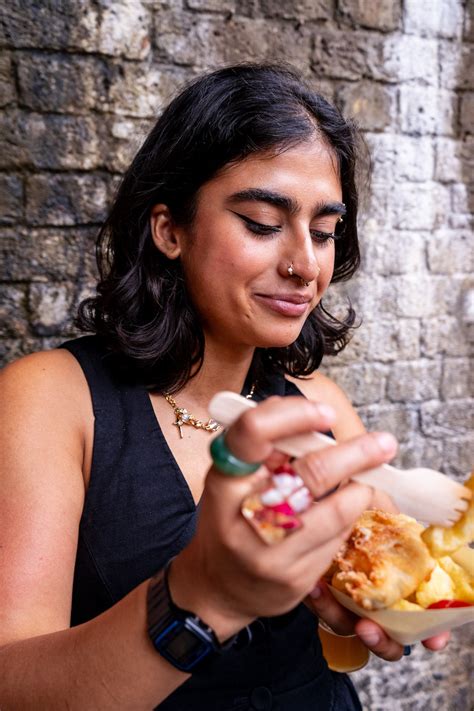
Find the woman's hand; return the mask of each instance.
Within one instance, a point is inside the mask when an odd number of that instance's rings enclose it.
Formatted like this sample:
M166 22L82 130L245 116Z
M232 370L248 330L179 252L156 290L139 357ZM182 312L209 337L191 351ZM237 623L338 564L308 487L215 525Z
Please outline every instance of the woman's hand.
M258 616L271 616L286 613L307 596L326 569L359 515L372 505L373 493L371 488L351 482L328 496L302 515L303 527L278 544L269 546L263 542L244 519L240 511L242 500L262 484L269 473L263 466L253 475L237 478L227 477L212 467L208 475L201 503L197 532L190 544L177 556L171 568L170 587L177 604L193 611L214 628L221 639L229 637ZM271 398L243 414L226 434L226 443L234 455L246 461L276 461L274 442L279 438L316 430L328 430L335 419L330 408L295 397L291 398ZM311 466L300 474L315 498L319 498L352 475L390 460L396 452L396 442L391 435L371 433L311 455Z
M320 580L318 584L306 599L306 604L324 621L338 634L344 635L357 634L372 653L387 661L397 661L403 656L404 647L391 638L372 620L359 618L338 603L329 590L324 580ZM438 651L443 649L449 641L450 633L446 632L421 642L425 647L433 651Z

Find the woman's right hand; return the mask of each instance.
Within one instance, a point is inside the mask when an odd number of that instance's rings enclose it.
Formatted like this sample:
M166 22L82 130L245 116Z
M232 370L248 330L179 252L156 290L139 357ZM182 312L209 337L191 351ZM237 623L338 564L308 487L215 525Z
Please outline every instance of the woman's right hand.
M226 639L259 616L274 616L287 612L305 598L328 567L359 515L373 504L373 489L350 481L302 514L303 527L278 544L270 546L263 542L240 513L242 500L260 486L269 473L264 465L255 474L239 478L225 476L214 467L209 470L201 503L197 531L189 545L175 559L171 568L170 585L173 597L178 605L197 614L214 629L221 639ZM296 397L280 398L272 397L242 415L226 433L226 443L234 455L246 461L263 461L272 465L282 457L272 444L280 438L316 430L327 431L335 423L332 408ZM396 452L396 440L388 433L371 433L308 455L294 464L315 498L319 498L352 475L391 460Z

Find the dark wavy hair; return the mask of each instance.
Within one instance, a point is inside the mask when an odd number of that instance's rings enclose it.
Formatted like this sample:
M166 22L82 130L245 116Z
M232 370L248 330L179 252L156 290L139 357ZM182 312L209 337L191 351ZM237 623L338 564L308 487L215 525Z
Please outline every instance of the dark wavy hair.
M97 244L97 258L100 277L96 296L81 302L77 323L81 330L94 332L103 337L124 368L153 390L177 392L201 366L204 354L204 336L199 317L189 297L179 259L171 261L155 247L151 236L150 215L152 207L160 202L167 205L176 224L192 225L198 189L226 166L243 160L251 154L263 151L281 152L318 135L330 146L337 160L344 202L347 208L342 235L336 240L334 282L350 278L360 263L356 221L358 199L355 181L357 135L352 124L318 93L307 87L292 70L282 66L245 64L219 70L199 78L184 89L164 110L124 176L109 214L99 233ZM324 354L335 354L346 345L355 314L350 306L345 318L341 320L331 315L320 302L307 319L297 340L287 347L256 350L252 366L252 378L279 372L298 377L308 375L318 367Z

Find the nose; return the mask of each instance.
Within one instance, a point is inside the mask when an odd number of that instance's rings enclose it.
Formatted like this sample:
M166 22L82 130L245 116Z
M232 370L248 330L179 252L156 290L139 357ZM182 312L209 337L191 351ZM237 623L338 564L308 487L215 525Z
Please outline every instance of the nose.
M319 277L320 270L315 251L315 246L308 227L301 226L293 230L284 246L279 272L284 277L299 277L302 282L307 285Z

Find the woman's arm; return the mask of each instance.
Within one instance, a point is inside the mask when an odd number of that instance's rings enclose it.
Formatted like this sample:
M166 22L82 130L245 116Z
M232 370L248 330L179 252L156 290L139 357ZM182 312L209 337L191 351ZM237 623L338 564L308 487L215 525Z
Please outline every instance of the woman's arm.
M30 356L6 368L0 375L0 452L0 638L0 707L3 711L45 708L98 709L150 709L188 677L169 665L156 653L146 635L145 612L145 585L140 586L109 611L86 624L70 629L71 593L79 525L84 499L83 465L85 458L86 428L94 425L88 389L81 371L74 358L64 350Z

